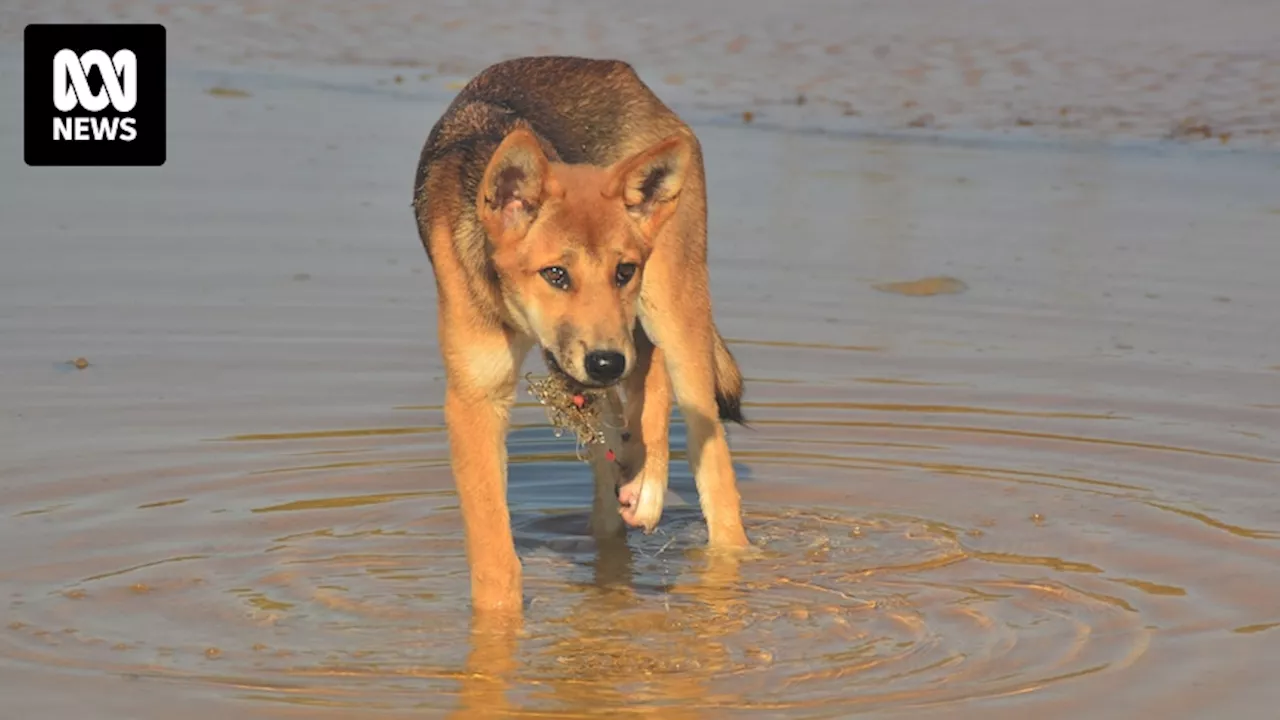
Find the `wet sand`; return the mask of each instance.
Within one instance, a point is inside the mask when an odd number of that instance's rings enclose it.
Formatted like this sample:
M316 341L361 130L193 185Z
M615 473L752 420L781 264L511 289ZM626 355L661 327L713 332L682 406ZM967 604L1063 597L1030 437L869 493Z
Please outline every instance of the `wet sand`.
M492 62L517 55L554 53L624 57L641 69L669 101L735 115L749 109L766 126L840 128L921 136L985 134L1110 140L1157 139L1277 149L1280 138L1280 9L1259 0L1075 0L936 0L853 2L842 0L793 0L787 4L698 0L596 0L587 4L563 0L438 0L427 4L392 0L356 2L277 0L123 0L99 1L10 0L0 12L0 38L20 42L21 28L30 21L162 21L171 30L171 55L186 62L273 68L298 62L393 67L407 78L465 79Z
M711 198L713 291L718 321L747 374L750 428L731 431L755 558L733 567L707 557L678 423L670 502L659 531L600 549L584 534L591 493L588 471L525 395L514 419L510 497L530 600L524 636L510 644L470 637L465 562L441 416L433 284L408 208L416 151L459 83L490 51L468 49L500 13L447 7L453 33L415 46L403 26L415 12L396 2L355 13L268 2L216 10L166 5L173 52L169 164L161 170L26 169L20 162L20 114L0 113L0 219L0 601L0 717L485 717L583 717L607 711L634 717L1270 717L1280 693L1266 668L1280 660L1280 513L1273 488L1280 473L1279 164L1258 86L1278 61L1256 5L1223 5L1219 24L1158 24L1120 60L1164 69L1158 47L1237 57L1240 80L1214 92L1220 118L1263 118L1227 141L1164 140L1156 117L1203 90L1192 75L1121 114L1141 120L1122 138L1103 120L1071 129L978 121L1005 113L994 90L970 87L958 129L899 126L886 99L883 114L747 103L691 50L640 66L695 124L706 149ZM821 74L825 57L753 55L749 41L724 72L770 69L757 85L779 95L806 72ZM1057 47L1105 50L1107 37L1072 45L1071 25L1013 15L989 33L1015 44L1057 27ZM896 47L925 47L929 29L880 8L856 36L897 35ZM156 13L156 3L132 3L38 11L19 2L2 17ZM20 45L0 43L0 97L19 97ZM620 25L600 19L596 32L563 40L571 51L609 45ZM515 22L554 6L513 10L503 41L529 52ZM363 57L345 57L325 28L347 28ZM1091 88L1069 83L1044 96L1082 105ZM939 80L920 103L943 103L952 86ZM853 64L860 84L879 81L868 64ZM419 52L425 67L387 66ZM697 5L688 27L710 21Z

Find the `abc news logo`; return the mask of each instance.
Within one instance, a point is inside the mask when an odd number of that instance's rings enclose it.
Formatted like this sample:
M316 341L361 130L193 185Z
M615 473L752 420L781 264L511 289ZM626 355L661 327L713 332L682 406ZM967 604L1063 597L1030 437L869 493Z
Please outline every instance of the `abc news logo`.
M25 127L25 160L32 166L163 166L166 155L166 66L165 27L158 25L93 24L89 25L44 25L27 25L24 41Z
M54 105L60 112L71 113L78 107L93 113L101 112L109 104L118 113L127 114L137 106L137 55L129 50L120 50L110 57L102 50L91 50L79 56L72 50L65 49L54 55L54 79L53 83ZM131 141L137 138L135 118L125 115L117 117L78 116L54 118L53 140L114 140ZM91 91L85 68L96 68L102 76L102 90L97 93Z

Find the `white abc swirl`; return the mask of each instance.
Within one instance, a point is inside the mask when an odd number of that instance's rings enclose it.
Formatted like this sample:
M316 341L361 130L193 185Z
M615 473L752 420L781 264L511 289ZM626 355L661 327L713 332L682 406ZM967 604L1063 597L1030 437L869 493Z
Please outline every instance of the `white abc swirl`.
M111 57L101 50L91 50L80 56L70 49L63 49L54 56L53 90L55 107L62 112L69 112L75 109L77 102L86 111L97 112L106 108L108 101L119 112L129 112L135 107L137 100L137 63L135 53L124 48ZM103 88L97 93L91 93L87 77L90 67L97 67L103 78Z

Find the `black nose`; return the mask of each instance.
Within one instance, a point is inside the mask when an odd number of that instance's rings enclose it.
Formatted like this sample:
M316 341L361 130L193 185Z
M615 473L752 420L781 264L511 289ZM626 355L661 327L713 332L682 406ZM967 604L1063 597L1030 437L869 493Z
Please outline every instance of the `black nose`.
M586 373L594 381L600 383L612 383L621 377L625 369L626 361L623 354L612 351L594 351L587 354L584 361Z

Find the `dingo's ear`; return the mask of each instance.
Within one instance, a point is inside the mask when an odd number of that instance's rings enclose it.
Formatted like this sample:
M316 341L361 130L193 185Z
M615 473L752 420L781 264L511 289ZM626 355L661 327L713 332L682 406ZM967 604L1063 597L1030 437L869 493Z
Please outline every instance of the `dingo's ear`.
M615 165L612 178L605 192L606 197L621 199L632 218L636 220L645 236L652 240L676 208L678 198L692 161L692 146L683 135L673 135Z
M524 237L535 218L545 195L546 185L549 179L549 163L536 138L529 129L518 127L509 133L494 152L485 170L477 198L477 211L479 218L495 242L520 239Z

